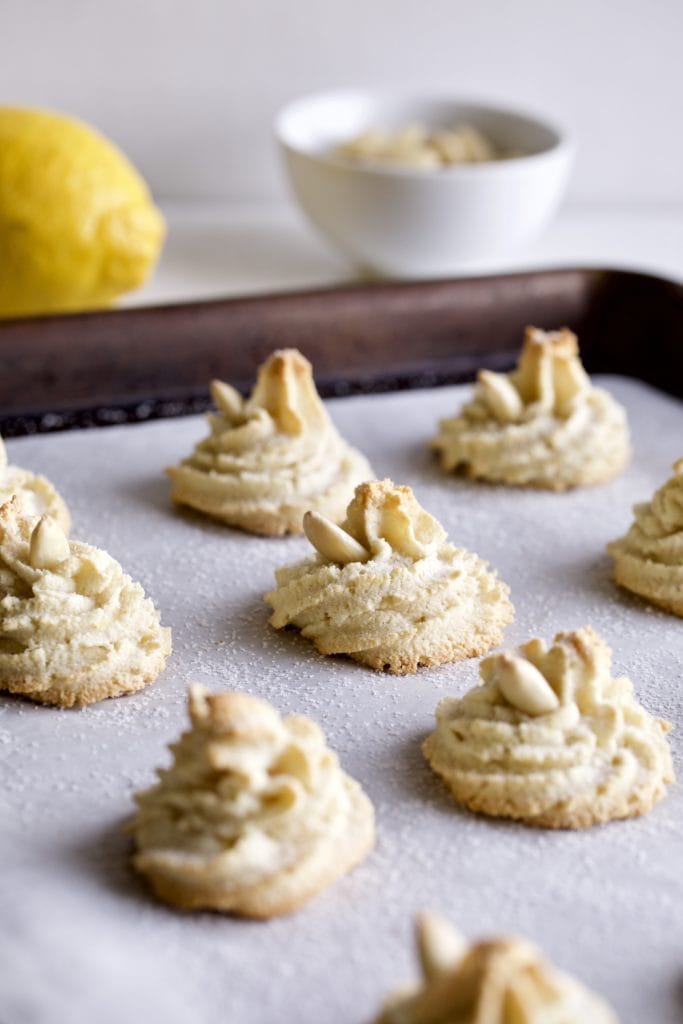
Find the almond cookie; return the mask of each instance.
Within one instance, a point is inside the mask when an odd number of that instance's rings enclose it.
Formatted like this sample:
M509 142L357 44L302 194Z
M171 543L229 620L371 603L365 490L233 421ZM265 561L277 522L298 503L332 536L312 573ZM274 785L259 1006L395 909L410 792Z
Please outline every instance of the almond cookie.
M227 383L214 380L211 393L219 412L209 415L210 433L179 466L166 469L172 481L172 501L193 508L227 524L258 534L275 536L302 532L303 512L312 508L339 522L356 484L374 475L365 457L342 439L332 423L318 395L312 376L311 364L296 350L284 350L273 353L259 370L257 384L247 401Z
M683 458L674 463L674 476L657 490L650 502L634 505L634 522L624 537L608 545L607 550L615 561L614 574L617 583L669 612L683 617Z
M41 703L67 707L86 704L139 690L159 675L171 650L170 630L160 627L159 615L139 584L132 580L108 553L83 543L69 542L58 523L46 515L37 520L23 508L18 494L0 508L0 689L25 696Z
M650 715L636 700L629 679L611 677L611 650L590 626L575 631L557 634L549 650L540 638L531 640L514 653L493 654L480 664L482 683L460 698L445 698L436 709L437 728L423 744L423 752L434 771L444 779L456 799L474 812L516 819L535 827L579 829L610 820L643 815L665 795L665 786L674 780L670 749L665 736L671 725Z
M324 734L314 722L300 714L283 717L267 702L237 691L210 695L202 686L192 685L189 692L190 729L172 747L173 765L158 772L159 783L135 797L139 809L131 826L137 850L133 864L146 877L158 898L183 909L214 909L259 919L291 912L361 862L374 843L374 809L358 784L342 771L337 756L326 746Z
M580 361L576 335L566 328L550 332L527 326L517 369L509 375L480 370L473 398L455 418L441 420L437 437L430 443L446 472L459 471L471 478L560 491L574 487L601 483L621 473L630 458L629 437L625 411L605 390L593 387Z
M504 628L515 617L508 589L477 555L448 543L442 526L418 504L411 489L385 480L359 484L341 527L311 512L304 519L304 529L317 555L276 571L277 588L264 597L274 610L269 622L277 629L293 625L324 654L344 654L373 668L399 674L415 672L419 666L432 666L481 654L500 641Z
M616 1015L604 1000L543 959L540 951L524 939L517 937L500 937L469 944L440 916L424 913L416 921L416 942L422 977L420 984L401 991L389 999L375 1024L618 1024Z
M46 477L15 466L8 465L5 447L0 436L0 505L4 504L16 493L21 495L23 505L27 512L38 517L46 513L58 522L64 532L68 533L70 526L70 514L66 503Z

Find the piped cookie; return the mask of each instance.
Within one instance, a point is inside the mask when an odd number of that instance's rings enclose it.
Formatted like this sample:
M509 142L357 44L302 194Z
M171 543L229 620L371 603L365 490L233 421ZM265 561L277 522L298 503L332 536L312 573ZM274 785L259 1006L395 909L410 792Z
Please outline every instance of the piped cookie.
M449 543L442 525L419 505L411 489L386 480L366 482L358 486L341 527L315 513L307 513L303 526L316 554L296 564L276 571L276 588L264 597L273 610L270 622L277 629L294 626L324 654L344 654L373 668L399 674L415 672L419 666L432 666L482 654L500 641L505 627L515 617L508 589L477 555Z
M459 472L473 479L560 491L575 487L602 483L620 474L630 458L629 436L625 411L606 390L593 386L580 361L576 335L566 328L549 332L527 326L517 370L509 374L480 370L473 397L455 417L442 420L431 447L436 451L444 472Z
M160 625L159 614L139 584L126 575L117 561L104 551L80 542L69 542L59 522L45 515L38 520L22 506L22 499L16 495L0 508L0 689L25 696L41 703L68 707L87 704L141 689L159 675L171 650L170 630Z
M674 463L672 478L656 491L651 501L634 505L634 521L624 537L609 544L607 550L614 560L614 576L618 584L669 612L683 617L683 458Z
M481 684L459 698L445 698L436 709L436 729L423 743L423 752L435 772L445 781L457 801L476 813L515 819L538 827L577 829L603 822L646 814L665 794L666 786L674 780L670 748L666 737L670 724L649 714L635 699L629 679L611 677L611 650L592 628L557 634L549 649L540 638L531 640L515 652L502 652L480 662Z
M8 464L5 446L0 436L0 505L4 504L15 494L19 494L26 512L36 516L47 514L57 521L64 532L68 533L70 526L70 514L66 503L47 478L33 473L28 470Z
M521 937L498 937L470 944L444 919L434 913L422 913L416 920L416 943L422 976L421 982L390 997L375 1024L552 1024L617 1024L617 1017L607 1003L576 980L550 964L536 947Z
M189 691L190 728L171 748L174 764L158 772L159 783L136 797L138 810L131 826L137 851L133 863L161 900L183 909L212 909L262 919L293 911L361 862L374 842L374 811L359 785L342 771L336 754L328 748L319 726L301 714L283 717L266 701L238 692L211 694L196 684Z
M317 393L310 363L296 350L275 351L259 369L256 386L247 400L226 382L214 381L210 390L218 412L209 415L210 433L180 465L166 469L172 483L172 499L234 527L260 534L274 536L302 532L303 513L311 508L338 523L357 484L373 475L366 458L342 439L328 415Z

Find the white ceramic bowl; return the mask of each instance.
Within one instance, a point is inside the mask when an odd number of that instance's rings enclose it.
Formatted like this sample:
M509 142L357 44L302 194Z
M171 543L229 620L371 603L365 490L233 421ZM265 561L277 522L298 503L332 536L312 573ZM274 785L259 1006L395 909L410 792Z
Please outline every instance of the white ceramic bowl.
M307 97L291 103L277 116L275 129L295 197L314 225L359 267L382 275L404 277L443 276L491 257L499 257L540 233L554 214L563 195L572 162L573 144L565 131L533 116L493 106L446 99L389 95L360 91L345 91ZM335 147L371 128L392 130L417 122L431 127L450 127L463 121L476 126L501 147L522 151L526 155L488 163L462 165L435 171L417 170L385 165L359 165L335 155Z

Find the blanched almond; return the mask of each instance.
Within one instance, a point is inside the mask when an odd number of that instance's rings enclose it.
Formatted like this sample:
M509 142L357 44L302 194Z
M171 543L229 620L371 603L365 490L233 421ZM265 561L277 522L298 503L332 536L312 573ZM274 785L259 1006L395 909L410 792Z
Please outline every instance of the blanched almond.
M517 369L512 377L524 404L540 403L543 408L550 410L554 407L554 388L551 338L552 334L531 326L525 328L524 341Z
M416 939L420 963L425 980L431 981L451 971L463 958L468 948L467 942L446 919L432 912L422 912L416 919Z
M518 392L506 374L500 374L485 370L480 370L478 376L478 381L481 387L486 403L493 414L500 422L513 422L519 418L523 410L523 402Z
M341 564L346 564L352 562L365 562L369 557L369 553L366 548L338 526L323 516L313 511L309 511L304 515L303 524L304 531L308 539L320 554L329 561Z
M557 695L543 675L533 664L525 659L508 654L501 654L497 661L494 677L502 694L509 703L519 710L533 716L545 714L557 709L560 703Z
M29 557L31 566L38 569L53 569L70 557L70 547L66 536L56 521L45 514L38 522L32 532L30 540L30 550Z
M219 410L227 416L230 420L239 418L243 412L244 400L238 391L229 384L220 380L216 379L211 381L210 389L212 400Z
M555 411L560 415L566 415L570 410L571 403L575 396L590 389L590 381L577 355L569 358L555 358L553 365L555 396Z

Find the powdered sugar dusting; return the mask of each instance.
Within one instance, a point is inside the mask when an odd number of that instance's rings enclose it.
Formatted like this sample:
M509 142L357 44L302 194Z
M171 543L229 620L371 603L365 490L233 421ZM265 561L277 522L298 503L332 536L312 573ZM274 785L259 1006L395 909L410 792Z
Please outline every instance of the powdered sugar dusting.
M552 960L610 999L624 1024L673 1024L681 1018L677 992L683 931L683 799L676 785L648 817L575 834L536 831L470 816L458 810L419 753L439 699L470 687L478 675L473 661L403 678L383 677L353 663L321 657L298 635L269 628L263 594L273 586L273 568L309 553L306 539L269 540L239 533L170 507L163 467L177 462L203 433L201 418L7 441L9 461L48 475L73 509L73 536L104 547L144 586L173 630L174 652L161 679L140 693L77 711L59 711L8 698L0 700L0 767L4 816L0 839L4 887L0 926L4 1012L7 1020L49 1019L53 1024L145 1020L147 1024L214 1024L218 1019L250 1024L288 1020L331 1024L371 1018L388 988L413 975L409 937L412 913L425 906L448 914L467 935L518 931L541 944ZM377 807L378 844L367 862L295 915L259 925L210 914L182 915L154 903L128 868L129 839L120 829L132 810L131 794L154 781L154 769L170 760L166 747L186 726L186 681L199 680L214 689L240 688L269 699L283 712L305 712L320 722L348 772L358 778ZM603 381L628 408L636 455L623 477L600 487L562 494L511 490L444 477L425 447L439 416L453 415L468 389L458 388L346 399L328 405L344 436L364 451L379 474L412 485L421 504L439 519L453 541L484 556L510 586L518 617L506 633L506 645L591 623L613 647L615 670L630 675L646 708L676 724L672 740L680 764L683 623L616 589L604 546L628 528L632 503L648 499L683 453L683 406L633 381Z

